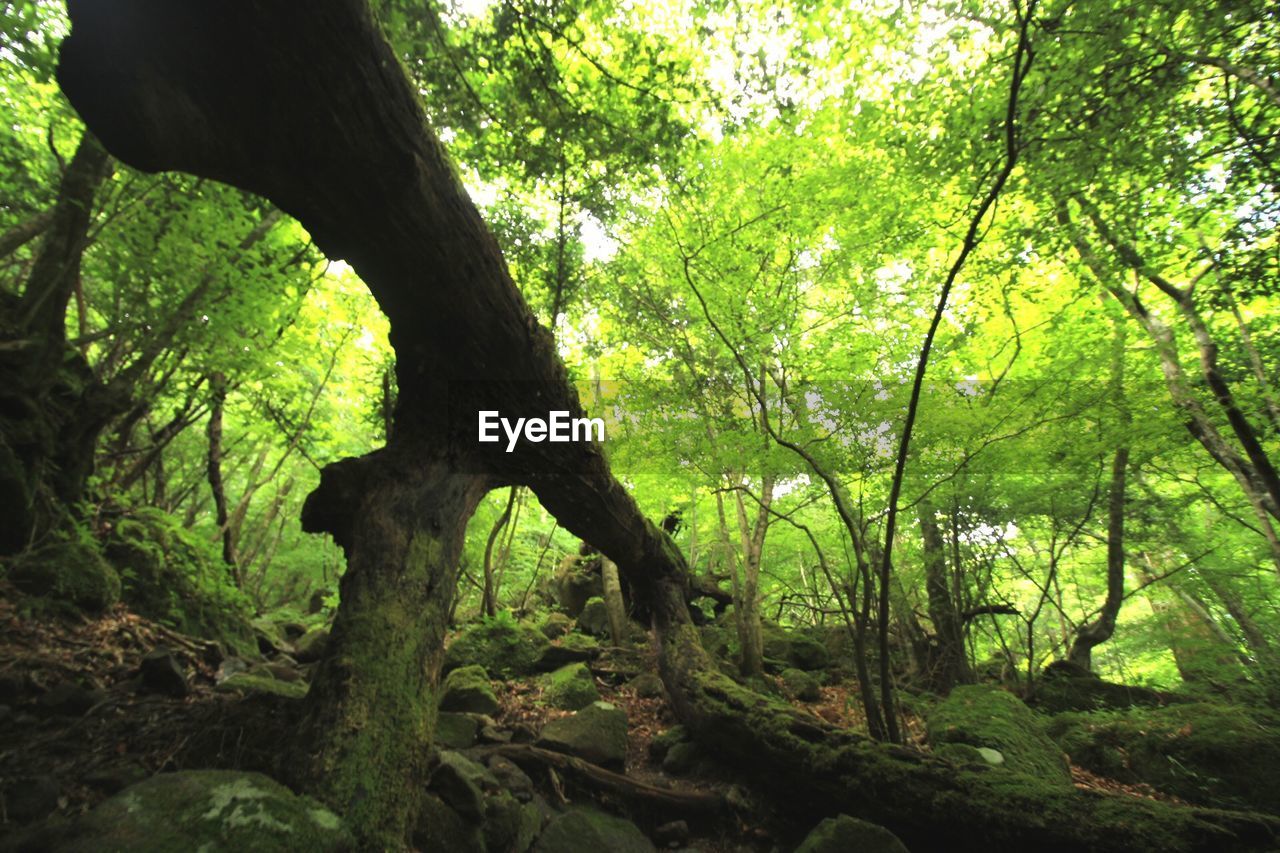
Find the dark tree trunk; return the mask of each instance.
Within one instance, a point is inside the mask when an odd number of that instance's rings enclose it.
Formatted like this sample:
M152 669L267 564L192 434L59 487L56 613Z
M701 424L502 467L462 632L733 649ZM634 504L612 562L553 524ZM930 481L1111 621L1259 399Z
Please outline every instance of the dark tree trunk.
M477 409L495 409L508 417L582 412L547 332L534 322L479 215L458 183L444 150L427 126L415 91L361 0L331 0L299 14L295 2L70 1L73 34L63 45L59 79L73 103L112 152L143 169L182 169L264 194L300 220L327 255L350 259L389 317L397 360L398 398L392 444L380 452L328 466L303 512L306 529L332 532L350 562L331 642L308 698L308 714L297 756L308 786L345 813L367 847L396 847L414 819L432 727L442 639L467 518L487 487L515 483L528 484L559 523L615 561L637 601L649 611L658 638L660 671L677 715L724 758L786 787L805 813L846 811L887 823L911 843L948 838L953 850L1036 845L1043 849L1137 849L1170 840L1219 849L1271 832L1262 819L1220 818L1143 801L1100 802L1067 789L1055 792L1004 785L990 774L963 771L915 752L830 729L811 716L748 691L720 672L703 649L686 606L686 563L670 538L641 514L594 444L523 444L512 454L482 452L475 443ZM1141 833L1161 819L1159 842Z
M227 390L226 377L217 371L209 377L211 394L209 418L207 425L207 452L206 473L215 507L215 517L222 546L222 558L236 587L244 588L236 553L234 532L230 523L221 463L222 455L223 414Z
M1109 499L1107 554L1107 593L1101 611L1096 619L1079 628L1071 645L1068 658L1073 663L1087 670L1092 669L1092 649L1109 640L1114 633L1118 614L1124 600L1124 576L1125 572L1124 527L1126 481L1129 453L1127 446L1116 449L1113 457Z
M952 583L948 575L944 542L938 527L932 504L926 500L919 504L919 512L930 619L934 624L937 646L935 683L944 692L968 680L968 670L964 640L964 627L951 594Z

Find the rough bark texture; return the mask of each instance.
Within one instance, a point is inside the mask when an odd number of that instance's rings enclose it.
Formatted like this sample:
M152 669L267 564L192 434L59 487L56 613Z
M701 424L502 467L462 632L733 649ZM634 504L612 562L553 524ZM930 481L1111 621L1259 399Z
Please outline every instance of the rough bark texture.
M309 698L310 784L352 819L366 846L395 846L414 814L425 747L429 743L442 636L466 519L485 487L516 482L527 484L562 525L616 561L633 594L649 611L659 638L660 669L678 715L723 756L789 787L789 797L814 814L844 810L885 822L911 844L986 851L996 842L1038 844L1045 849L1227 849L1270 840L1269 823L1232 816L1215 820L1160 804L1091 798L1000 781L1005 776L962 772L916 753L825 728L813 718L745 690L720 672L703 649L685 603L686 565L671 539L639 512L595 445L542 443L483 455L474 442L477 409L498 409L508 418L581 410L546 331L537 326L506 271L501 255L423 118L417 95L361 0L332 0L299 13L295 2L133 0L108 4L71 0L73 31L63 48L59 79L79 111L112 152L142 169L181 169L264 194L301 221L325 253L351 261L390 318L399 392L392 445L374 454L328 467L305 509L306 528L332 532L350 562L331 643Z
M968 679L968 670L964 639L964 628L951 594L951 582L948 576L944 542L938 527L933 506L927 500L921 502L919 509L929 614L935 630L937 643L935 683L944 692Z

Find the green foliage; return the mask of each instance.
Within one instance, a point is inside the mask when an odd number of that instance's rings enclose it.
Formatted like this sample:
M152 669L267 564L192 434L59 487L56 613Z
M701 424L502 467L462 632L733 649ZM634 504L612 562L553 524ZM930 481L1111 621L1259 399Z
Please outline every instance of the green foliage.
M44 606L56 609L66 605L94 614L101 613L121 598L121 577L105 557L99 543L83 528L75 526L65 533L19 555L9 565L7 577L19 590L42 599Z
M118 518L105 543L106 555L119 570L123 586L122 599L135 612L188 634L220 642L239 655L249 656L257 653L250 621L249 599L238 590L212 544L201 540L164 512L150 508L143 508Z

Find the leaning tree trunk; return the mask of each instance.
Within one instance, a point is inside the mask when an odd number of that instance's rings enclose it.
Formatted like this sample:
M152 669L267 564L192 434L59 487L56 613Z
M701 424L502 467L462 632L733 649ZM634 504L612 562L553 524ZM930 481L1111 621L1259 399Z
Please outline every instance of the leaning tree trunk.
M511 455L476 443L476 411L494 409L511 418L583 412L551 342L521 299L491 235L459 184L443 148L426 125L419 98L362 0L331 0L300 13L292 1L70 0L73 33L63 45L59 79L76 108L113 153L141 168L185 170L265 195L299 219L326 254L350 260L390 318L399 389L392 443L382 451L327 467L303 514L307 529L332 532L349 558L335 630L311 692L299 763L313 770L309 785L348 816L368 848L400 845L417 808L424 756L429 745L443 631L467 518L486 487L527 484L562 525L614 560L654 622L661 673L676 712L703 741L753 775L790 787L789 797L804 814L845 811L887 823L911 843L986 850L1003 843L1058 849L1134 850L1159 844L1224 849L1270 836L1270 825L1259 819L1212 816L1157 803L1086 798L1073 791L1011 785L1000 774L963 771L909 750L832 729L811 716L745 689L719 671L703 649L686 605L687 568L672 540L641 514L594 444L521 444ZM1158 841L1142 834L1159 822Z

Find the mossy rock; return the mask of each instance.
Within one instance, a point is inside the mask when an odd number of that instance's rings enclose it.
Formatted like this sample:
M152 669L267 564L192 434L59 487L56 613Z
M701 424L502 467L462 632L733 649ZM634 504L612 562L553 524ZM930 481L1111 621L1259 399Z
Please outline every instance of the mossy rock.
M558 639L571 631L574 625L574 620L564 613L552 612L538 626L539 630L550 640Z
M580 710L601 698L590 669L582 662L566 665L543 677L543 700L552 707L575 711Z
M1001 752L1006 769L1040 779L1046 783L1068 787L1072 785L1069 766L1061 750L1045 731L1043 721L1017 697L996 687L984 685L966 685L954 689L949 697L930 711L927 718L927 731L930 744L961 743L977 748L989 748Z
M311 663L319 660L324 654L330 637L330 629L325 626L318 626L308 630L294 642L295 651L294 658L301 663Z
M662 698L665 694L665 689L660 677L656 673L646 672L639 675L627 682L626 686L640 698Z
M603 638L608 636L610 631L607 607L602 597L593 597L587 601L577 619L577 629L583 633L594 637Z
M783 693L790 698L796 699L804 702L815 702L821 700L821 690L817 679L808 673L799 669L791 668L784 671L781 676Z
M26 594L66 604L89 613L101 613L121 598L121 578L104 557L96 542L85 537L49 542L18 557L12 562L8 577L15 587Z
M486 848L483 834L479 825L464 818L434 793L426 793L422 798L416 826L412 835L415 848L423 853L485 853Z
M542 826L542 817L536 805L529 803L521 803L505 791L499 791L487 797L485 807L485 816L482 829L486 850L492 853L523 853L529 848Z
M435 729L434 742L440 747L454 750L470 748L475 745L480 725L478 720L474 717L464 713L441 712L438 716Z
M853 850L859 853L908 853L906 846L889 830L882 826L841 814L837 817L825 819L816 826L796 849L795 853L848 853Z
M683 725L675 725L652 738L648 748L650 757L656 761L661 762L672 747L689 739L689 733Z
M224 692L240 692L247 695L254 694L263 694L293 699L303 699L309 690L307 684L300 681L285 681L261 675L252 675L248 673L237 673L218 683L216 690Z
M1198 804L1228 808L1254 809L1280 814L1280 727L1276 720L1250 714L1245 709L1208 703L1195 703L1156 708L1061 714L1051 719L1047 729L1075 763L1095 773L1127 783L1144 783Z
M441 751L430 779L429 788L447 804L465 818L478 822L485 816L485 791L499 789L498 780L486 767L455 751Z
M537 742L539 746L579 757L601 766L620 770L624 766L627 748L627 716L625 711L607 703L597 701L571 716L551 721L544 726Z
M590 809L574 809L554 818L542 833L533 849L538 853L600 853L605 850L611 853L654 853L655 848L646 836L630 821Z
M805 671L815 671L827 668L831 662L829 653L825 643L806 633L796 632L791 635L789 645L785 659L792 667Z
M446 651L444 666L445 671L472 664L480 666L493 677L505 679L532 674L539 671L539 662L551 644L541 632L534 628L502 618L493 618L467 629L451 643Z
M571 663L594 660L601 654L602 649L597 639L575 631L562 636L557 642L546 647L533 666L540 671L551 671Z
M1066 661L1056 661L1045 668L1030 700L1036 709L1049 713L1061 713L1070 711L1117 710L1132 708L1149 708L1194 701L1188 697L1144 687L1108 682L1088 670Z
M121 571L122 598L132 611L190 635L220 642L237 656L248 657L256 655L259 649L251 619L251 607L247 596L235 587L227 568L211 545L183 527L177 519L156 509L140 509L119 520L104 544L106 558Z
M489 715L496 714L501 707L491 687L488 675L483 667L476 665L469 665L454 670L446 677L440 702L440 709L446 711L475 713Z
M271 853L350 850L354 843L339 817L311 798L298 795L263 774L218 770L199 770L159 774L126 789L75 821L55 848L68 853L83 851L127 850L142 853L168 853L179 850L236 853L247 850Z

